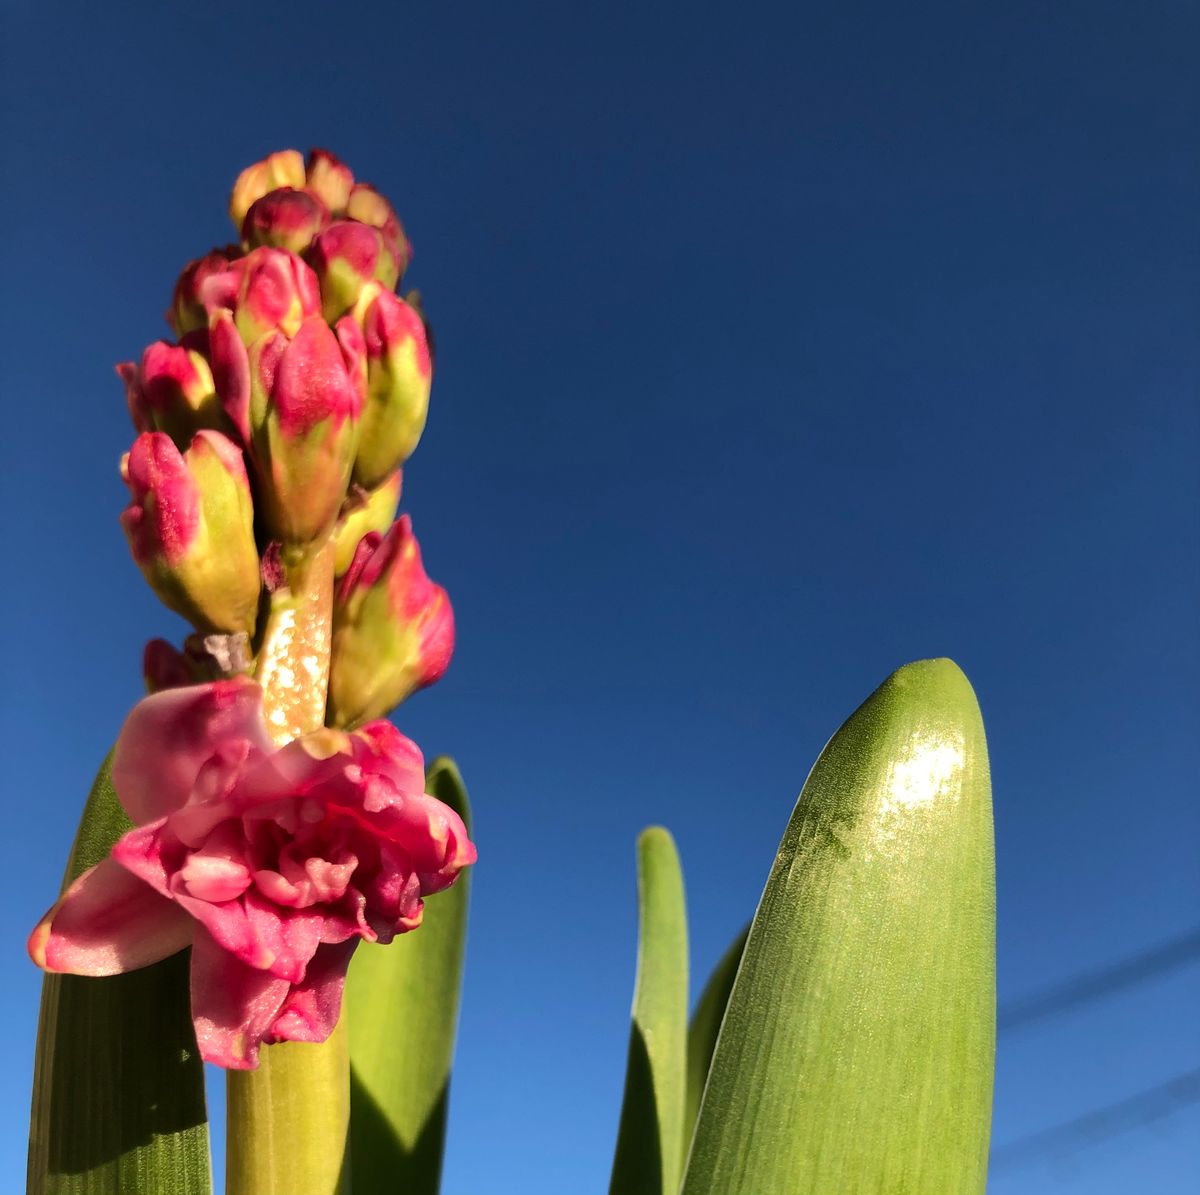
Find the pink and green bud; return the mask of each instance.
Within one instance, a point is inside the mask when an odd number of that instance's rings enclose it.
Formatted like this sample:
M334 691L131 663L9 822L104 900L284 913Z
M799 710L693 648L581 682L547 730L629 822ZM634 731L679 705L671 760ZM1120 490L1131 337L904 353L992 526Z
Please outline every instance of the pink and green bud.
M382 535L391 527L396 515L401 495L402 473L398 468L379 486L370 491L357 490L357 495L362 501L343 515L335 537L335 575L340 577L350 566L360 541L372 531Z
M237 271L239 283L235 301L235 324L244 343L249 345L268 333L278 331L289 337L294 337L303 321L320 312L320 290L316 275L296 254L269 246L255 249L233 267Z
M143 354L140 367L128 362L117 366L117 372L125 382L130 413L137 431L157 430L167 433L181 449L187 447L196 431L203 429L230 431L230 424L215 388L213 376L206 357L194 348L157 341L147 347Z
M354 480L365 488L373 488L412 454L420 439L426 422L433 366L424 321L415 309L396 295L375 285L364 289L354 313L363 328L367 365L367 392L360 443L354 469Z
M167 314L167 320L180 338L191 332L207 328L211 312L218 307L232 307L237 292L238 280L236 273L230 273L230 266L240 257L240 250L235 247L214 250L203 257L190 262L181 273L174 290L171 309Z
M353 174L335 155L320 149L313 149L309 156L306 174L306 184L308 189L321 199L332 216L339 216L345 212L354 183Z
M358 325L347 316L332 331L321 316L316 274L294 254L268 246L254 250L237 264L241 280L233 311L217 310L210 321L209 342L215 384L226 411L247 446L256 474L264 521L270 536L292 546L315 543L332 529L346 493L358 439L358 429L366 383L365 343Z
M245 446L250 444L249 414L251 389L249 360L246 347L235 324L232 311L222 308L213 313L209 329L209 351L215 387L225 411Z
M164 639L156 638L146 643L143 654L143 675L147 691L151 693L192 684L197 679L185 654Z
M231 194L229 210L235 227L241 229L247 213L254 203L268 193L282 187L301 188L305 186L305 170L303 156L296 150L285 150L274 153L243 170L236 180Z
M262 490L264 519L272 536L287 544L304 545L321 540L333 527L346 495L357 445L363 398L364 349L361 332L349 317L340 322L335 333L320 316L309 316L290 341L280 332L260 338L249 350L250 393L249 416L252 453Z
M242 242L250 249L264 246L280 248L298 254L307 250L314 239L329 222L329 211L319 198L306 190L283 187L270 192L255 202L248 211L241 229Z
M380 230L386 238L396 246L401 263L401 272L406 268L411 256L411 247L406 237L402 226L392 206L382 194L367 184L356 184L352 189L344 212L348 218L367 224Z
M374 531L363 538L336 592L327 723L333 727L350 728L386 714L415 691L440 679L448 666L454 647L454 619L447 593L426 576L409 518L405 515L383 537Z
M323 310L326 320L333 322L355 306L364 288L373 281L391 292L401 276L403 266L394 243L388 240L378 228L353 220L338 220L321 232L313 242L308 258L319 279Z
M162 602L202 630L227 633L254 632L260 588L259 562L254 540L252 499L242 454L235 444L216 431L198 431L183 454L165 432L147 432L140 435L122 462L122 475L131 490L131 503L120 517L135 561Z

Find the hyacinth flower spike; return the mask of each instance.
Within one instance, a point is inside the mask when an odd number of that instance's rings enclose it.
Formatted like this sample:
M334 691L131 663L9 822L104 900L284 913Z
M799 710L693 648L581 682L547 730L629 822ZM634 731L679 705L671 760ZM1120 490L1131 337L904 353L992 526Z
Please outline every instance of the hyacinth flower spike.
M166 318L176 339L159 341L119 368L137 438L120 466L131 496L121 520L134 559L159 599L192 625L181 650L161 638L147 644L142 669L150 695L131 712L112 759L112 789L99 782L84 818L93 842L112 849L71 863L72 882L30 938L30 954L46 971L35 1120L47 1130L30 1156L31 1190L45 1192L76 1109L96 1105L99 1081L81 1036L66 1050L68 1006L108 1017L123 1052L138 1008L189 1006L200 1056L229 1070L226 1190L232 1195L327 1195L341 1186L350 1094L347 1032L338 1017L348 964L357 942L383 944L420 924L424 898L449 886L476 854L461 818L426 792L421 753L390 724L355 716L355 730L326 729L336 576L350 572L362 540L376 546L397 515L403 463L417 444L428 400L428 348L421 318L393 293L412 253L392 205L330 153L284 150L250 166L236 179L229 207L239 241L194 258L177 278ZM454 627L445 593L423 578L413 540L401 573L410 580L409 609L426 590L440 610L432 648L410 628L345 626L347 643L376 633L391 662L388 695L371 699L379 715L445 668ZM149 977L117 1012L103 986L63 987L56 975L112 976L134 971ZM191 1048L185 1021L157 1062L144 1050L146 1080ZM155 965L189 946L190 992L176 967ZM155 1094L146 1086L130 1093L125 1112L137 1117ZM355 610L374 609L362 585L366 563L356 570ZM205 1174L207 1149L191 1155Z

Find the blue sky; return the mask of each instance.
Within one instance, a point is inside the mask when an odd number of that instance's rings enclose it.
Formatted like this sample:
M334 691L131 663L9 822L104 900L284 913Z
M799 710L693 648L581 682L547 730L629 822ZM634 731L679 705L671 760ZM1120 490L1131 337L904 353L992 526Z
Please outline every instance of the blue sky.
M997 817L1000 1001L1014 1002L1188 933L1200 920L1197 798L1197 203L1196 6L1153 0L1149 4L867 5L402 5L335 12L328 6L6 4L2 80L6 305L4 485L12 579L4 591L8 800L22 831L10 876L1 1012L16 1037L1 1082L0 1191L20 1187L38 981L22 940L53 894L86 785L138 692L141 643L182 626L157 605L129 560L116 519L124 499L115 464L132 439L113 365L163 333L161 314L181 263L228 237L224 198L238 169L276 147L327 145L393 198L417 249L411 272L437 328L439 355L429 430L406 475L406 500L431 574L451 590L461 634L450 674L395 718L428 752L456 754L472 791L480 842L445 1191L604 1192L619 1107L634 959L633 836L651 821L675 831L687 870L696 986L753 908L798 788L826 737L889 671L912 658L951 655L974 681L989 732ZM1196 961L1000 1037L994 1139L998 1147L1140 1093L1200 1065ZM1193 1104L1147 1126L993 1174L994 1192L1184 1193L1200 1171Z

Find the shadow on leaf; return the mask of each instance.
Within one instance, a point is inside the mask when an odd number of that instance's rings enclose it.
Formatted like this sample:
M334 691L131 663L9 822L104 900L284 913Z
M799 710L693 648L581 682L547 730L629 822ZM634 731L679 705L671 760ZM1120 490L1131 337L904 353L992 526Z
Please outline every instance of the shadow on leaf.
M659 1112L650 1059L643 1033L635 1022L631 1028L624 1095L609 1195L661 1195L663 1184L663 1162L659 1138Z
M448 1084L443 1085L415 1141L409 1146L401 1139L353 1067L351 1071L351 1123L350 1148L355 1160L352 1173L354 1195L437 1195L440 1179L448 1103Z
M54 1034L53 1048L47 1053L49 1074L40 1076L30 1143L30 1192L157 1190L183 1193L208 1189L208 1145L202 1069L188 1010L188 955L186 951L150 968L102 979L60 975L45 976L42 1013L43 1031Z

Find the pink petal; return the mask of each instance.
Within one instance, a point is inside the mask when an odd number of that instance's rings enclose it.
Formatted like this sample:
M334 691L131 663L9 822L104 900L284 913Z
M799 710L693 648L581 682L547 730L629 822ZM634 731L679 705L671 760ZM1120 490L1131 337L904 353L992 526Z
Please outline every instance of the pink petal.
M270 751L270 742L263 722L260 687L245 677L167 690L141 700L130 713L115 747L112 771L114 787L128 815L139 825L156 819L181 807L188 799L205 764L218 754L234 759L240 753L229 749L240 745L242 760L247 752Z
M243 863L216 855L198 852L190 854L177 875L191 897L208 902L217 902L234 900L244 892L251 882L249 870Z
M214 384L225 410L247 446L250 442L249 416L251 383L248 353L229 311L219 308L210 319L209 338Z
M247 846L240 822L235 819L228 819L217 825L198 845L200 848L189 853L177 873L178 881L189 896L209 902L221 902L237 899L251 884L251 872L247 862ZM171 830L178 834L175 822L185 810L171 819Z
M290 983L265 971L249 967L219 946L203 928L196 927L191 962L191 1005L198 1046L203 1060L231 1069L253 1069L257 1066L259 1047L288 995Z
M339 1016L347 968L358 939L352 939L342 944L321 946L313 957L303 981L292 986L270 1030L269 1040L284 1040L304 1042L324 1042L332 1032Z
M163 831L167 823L166 817L127 832L112 848L111 859L140 881L168 900L173 896L170 880L170 869L163 857L164 845Z
M335 324L335 333L341 348L347 373L353 384L360 394L365 394L368 372L366 346L362 331L357 321L352 316L345 316Z
M185 655L168 642L159 637L148 641L143 652L143 674L149 692L192 684L195 678Z
M321 930L325 918L323 910L299 911L280 909L252 888L244 896L247 918L257 941L267 947L275 957L268 967L273 973L294 983L302 979L310 962L321 941Z
M147 966L183 949L191 941L193 922L182 910L109 858L84 873L69 888L30 936L28 950L35 963L48 971L94 976L113 975Z
M116 372L126 386L127 404L133 425L139 433L151 431L153 427L150 413L142 387L138 366L133 362L123 362L116 365Z
M269 754L262 754L248 763L231 794L247 819L275 821L290 835L297 833L304 824L317 824L325 818L332 785L340 792L353 790L358 781L348 782L347 771L352 769L358 775L351 752L351 736L331 729L323 729L290 742ZM423 772L417 786L423 785Z
M280 435L286 440L306 436L318 425L328 420L335 434L346 419L356 420L361 413L362 395L348 371L342 345L321 316L314 315L304 321L280 359L272 393L273 402L279 418Z
M167 434L160 432L144 432L136 439L123 463L123 476L131 490L131 502L121 516L135 561L145 567L161 558L169 565L177 565L185 559L196 543L201 521L201 493L179 449Z
M476 862L477 852L460 817L447 805L427 793L406 796L386 811L380 819L381 827L391 840L406 852L413 868L420 875L422 894L428 895L449 886L461 868Z
M317 855L302 856L294 843L280 850L278 869L263 868L255 871L253 878L260 893L273 903L297 909L308 908L317 903L327 906L340 901L359 862L353 853L343 848L334 849L335 859L327 859Z
M420 748L387 720L377 720L362 727L351 735L355 761L360 764L366 777L377 775L385 777L399 794L423 794L425 784L424 761ZM381 809L384 803L391 803L380 793L372 792L368 780L368 791L364 806L370 811ZM390 788L384 785L385 791L390 792Z
M296 912L273 905L251 888L239 899L220 902L211 902L190 896L177 881L174 900L201 924L219 947L250 968L263 971L290 982L299 982L320 942L324 915L322 911Z

